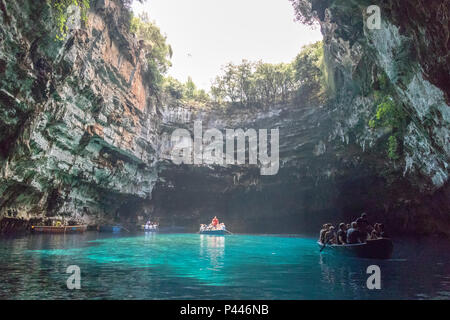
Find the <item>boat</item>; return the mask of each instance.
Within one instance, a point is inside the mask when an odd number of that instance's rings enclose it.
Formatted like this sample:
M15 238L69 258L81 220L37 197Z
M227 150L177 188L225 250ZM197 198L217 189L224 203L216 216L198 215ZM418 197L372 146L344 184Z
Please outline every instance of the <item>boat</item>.
M158 232L159 230L159 226L157 225L142 225L141 228L143 230L146 232Z
M198 232L200 233L198 234L209 235L224 235L229 231L225 230L203 230Z
M97 229L99 232L112 233L119 233L121 232L123 227L118 225L111 226L105 225L107 226L98 226Z
M222 223L215 226L211 224L209 225L203 225L205 224L200 225L200 229L198 233L200 234L207 235L225 235L228 233L232 234L226 228L225 224Z
M72 233L82 233L86 231L87 227L87 225L62 226L34 226L34 224L31 228L32 232L39 233L59 234Z
M391 258L393 250L393 243L391 239L387 238L382 238L380 239L372 240L368 240L364 243L350 244L341 245L331 244L327 244L324 248L324 246L319 240L318 243L319 247L323 252L327 252L340 255L356 257L360 258L377 259L387 259Z

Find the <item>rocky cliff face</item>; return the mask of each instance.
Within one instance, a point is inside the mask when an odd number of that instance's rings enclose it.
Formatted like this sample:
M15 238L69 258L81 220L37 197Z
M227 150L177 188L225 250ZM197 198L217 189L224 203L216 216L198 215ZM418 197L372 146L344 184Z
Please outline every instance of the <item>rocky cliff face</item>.
M126 30L121 6L114 1L95 1L85 27L72 30L64 42L55 41L49 8L43 4L30 1L7 2L0 0L1 24L7 26L0 31L0 167L0 218L3 231L25 227L31 222L51 217L94 224L113 220L134 223L149 216L158 217L162 224L178 224L195 228L217 213L235 232L305 232L316 228L326 221L350 220L364 210L375 220L383 221L393 229L405 232L450 233L450 191L448 185L449 142L448 71L448 18L445 14L446 2L431 1L408 4L406 11L397 0L387 1L382 10L382 29L370 30L364 26L366 1L312 1L321 21L330 82L335 96L325 106L310 105L306 102L295 105L274 106L266 110L198 110L169 100L157 102L147 88L146 65L137 41ZM262 176L256 166L174 165L169 158L171 150L170 135L175 128L192 128L194 120L202 120L204 128L280 129L280 172L274 176ZM386 154L386 141L390 133L390 128L371 128L368 124L376 112L376 91L383 76L388 79L391 97L408 115L397 160L390 160Z
M432 178L417 171L405 172L406 160L392 161L387 158L385 148L385 137L380 134L374 138L371 144L358 137L365 129L349 126L340 105L335 103L325 106L293 105L273 107L268 111L251 114L241 111L225 114L218 112L200 112L178 107L165 109L162 133L169 135L174 128L185 127L191 130L194 120L202 120L204 130L215 127L224 133L226 128L280 129L280 170L276 176L261 176L257 166L175 165L166 160L161 167L160 177L153 193L153 214L165 222L177 221L181 224L195 226L208 220L212 213L219 215L237 232L307 232L326 221L338 222L342 220L349 221L364 210L375 220L383 221L389 225L392 231L428 233L445 233L448 220L448 188L434 185Z
M368 119L374 112L370 109L373 105L372 93L381 74L386 74L389 82L393 88L392 96L408 116L408 123L404 137L404 160L401 164L404 170L403 174L422 175L424 189L435 190L443 186L448 179L449 145L450 133L449 129L450 113L448 106L449 60L448 45L449 39L447 14L449 7L448 2L436 1L418 1L414 4L388 0L381 8L381 29L369 30L364 22L369 16L364 12L371 2L363 1L328 1L327 8L322 5L326 1L313 1L319 9L322 30L325 36L325 47L333 80L336 86L338 103L342 104L342 118L347 120L339 120L338 124L353 131L357 136L358 143L363 146L375 144L381 133L367 127L354 129L362 119L368 125Z
M156 210L164 216L177 214L177 220L205 221L212 212L217 212L229 222L234 230L245 232L295 232L315 229L324 221L350 221L362 211L366 211L375 220L384 221L393 231L421 233L449 233L450 221L450 190L448 185L450 134L448 97L449 67L448 1L413 1L406 4L401 1L386 1L381 8L381 29L371 31L367 26L369 1L312 1L312 8L317 11L324 38L329 84L334 92L334 98L325 106L303 104L275 107L252 114L244 112L192 114L185 110L173 109L171 115L183 115L178 119L203 119L206 128L280 128L281 168L279 174L273 177L260 177L257 170L246 168L171 168L162 172L166 182L159 182L155 192ZM369 123L377 114L377 92L391 98L405 116L404 130L399 134L398 158L394 160L387 157L387 143L393 129L388 127L370 128ZM382 91L380 81L388 83L389 90Z
M28 221L45 219L49 217L70 221L97 222L102 219L111 219L125 211L140 207L140 203L151 197L152 190L157 178L155 148L158 121L148 88L144 78L146 66L138 44L125 27L123 9L116 1L95 1L85 28L72 29L65 41L55 41L55 28L50 9L44 1L2 1L0 41L0 104L0 164L1 168L0 185L0 217L15 219L4 219L2 229L25 227Z
M390 94L407 119L404 131L401 135L401 155L397 161L384 161L375 172L386 181L384 188L375 188L370 192L377 192L383 200L386 217L397 215L396 224L403 229L448 233L449 221L449 193L448 180L450 152L449 74L449 1L396 1L392 0L381 3L381 28L372 30L367 29L367 7L373 3L369 1L313 1L313 6L317 9L325 39L325 47L332 76L337 92L336 102L342 114L337 119L337 127L344 128L342 132L343 139L354 134L354 142L366 153L377 153L379 146L383 144L387 136L383 129L371 130L366 124L373 113L373 93L379 86L381 75L385 75L391 87ZM378 153L378 161L385 159Z

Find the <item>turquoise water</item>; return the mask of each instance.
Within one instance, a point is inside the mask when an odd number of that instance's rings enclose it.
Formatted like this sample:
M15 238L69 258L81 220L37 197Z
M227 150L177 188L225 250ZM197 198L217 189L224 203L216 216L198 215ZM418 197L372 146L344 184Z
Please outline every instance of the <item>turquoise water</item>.
M450 299L450 264L449 243L440 241L395 241L394 258L388 261L366 260L331 256L325 253L319 254L315 239L297 236L240 235L212 236L193 234L142 234L117 236L89 232L82 235L35 235L0 239L0 299L435 299ZM374 263L381 267L382 290L368 290L366 286L366 268ZM78 265L81 270L81 290L67 290L66 281L69 276L65 271L69 265Z

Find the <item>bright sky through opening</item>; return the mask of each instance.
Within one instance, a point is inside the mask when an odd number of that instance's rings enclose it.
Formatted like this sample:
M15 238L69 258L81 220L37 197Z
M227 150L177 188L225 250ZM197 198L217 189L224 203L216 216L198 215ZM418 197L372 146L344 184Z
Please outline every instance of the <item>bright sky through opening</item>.
M323 39L318 27L313 29L294 21L294 10L289 0L147 0L143 5L135 1L133 8L136 13L145 11L167 37L174 52L172 59L173 67L168 71L170 75L184 82L190 75L198 87L209 90L212 81L220 72L222 66L229 62L239 63L244 59L255 61L260 60L271 63L289 62L293 60L303 46Z

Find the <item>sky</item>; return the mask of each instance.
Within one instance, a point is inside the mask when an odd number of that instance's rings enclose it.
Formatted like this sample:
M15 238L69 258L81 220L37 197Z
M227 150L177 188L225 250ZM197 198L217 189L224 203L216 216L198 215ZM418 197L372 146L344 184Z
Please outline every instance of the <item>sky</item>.
M294 21L294 10L289 0L148 0L143 4L135 1L133 8L134 13L147 12L150 17L167 37L167 41L173 48L172 66L168 74L185 83L190 75L197 86L208 91L213 80L220 72L222 66L229 62L240 63L243 59L273 63L289 62L293 60L303 45L313 43L322 39L319 28L313 29Z

